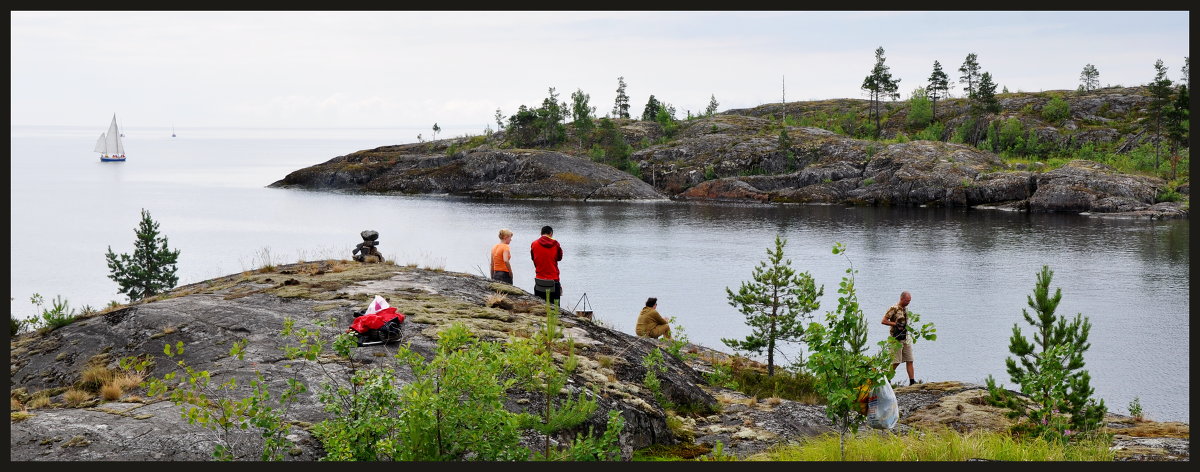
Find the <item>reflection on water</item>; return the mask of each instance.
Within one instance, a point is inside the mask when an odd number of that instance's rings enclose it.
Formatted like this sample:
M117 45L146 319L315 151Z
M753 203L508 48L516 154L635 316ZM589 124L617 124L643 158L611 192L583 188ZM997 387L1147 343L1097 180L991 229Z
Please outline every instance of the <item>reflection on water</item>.
M256 255L267 246L280 262L329 257L348 258L363 229L379 230L382 252L395 260L479 275L500 227L512 229L515 284L531 291L533 268L526 249L543 225L552 225L566 255L561 263L564 307L573 308L585 292L599 319L629 333L647 296L658 296L660 312L677 318L693 342L725 350L720 338L738 338L750 333L741 314L728 304L725 290L748 280L778 233L789 239L785 252L797 269L809 272L826 291L815 319L836 308L838 283L851 263L858 272L856 283L873 342L884 339L888 328L876 322L904 289L913 292L911 309L938 327L939 340L915 345L916 376L926 381L957 380L980 383L989 374L1010 385L1004 366L1012 325L1031 331L1020 316L1043 263L1055 272L1052 286L1063 290L1060 315L1084 314L1093 324L1086 361L1097 393L1118 413L1137 395L1152 419L1188 420L1188 391L1189 226L1186 221L1114 220L1073 215L930 208L849 208L827 205L776 206L653 202L474 201L456 198L353 195L263 188L289 171L357 150L395 142L375 135L342 140L241 138L134 140L139 154L120 166L101 166L90 153L91 133L69 138L46 136L12 139L13 154L28 157L12 161L12 312L29 315L28 294L64 295L77 307L124 299L108 279L103 254L109 245L117 252L130 252L139 209L149 209L174 248L182 250L179 273L181 285L257 267ZM848 246L846 258L830 253L835 241ZM795 359L799 351L791 344L782 346L784 359Z

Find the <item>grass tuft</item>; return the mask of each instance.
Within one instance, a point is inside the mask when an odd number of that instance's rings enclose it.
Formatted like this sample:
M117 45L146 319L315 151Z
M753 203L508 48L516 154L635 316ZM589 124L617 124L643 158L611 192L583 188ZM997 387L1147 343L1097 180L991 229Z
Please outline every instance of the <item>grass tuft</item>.
M43 391L41 392L35 393L26 405L26 408L33 409L45 408L51 405L51 401L48 392Z
M81 387L91 391L98 391L103 385L112 381L113 377L113 372L103 365L91 364L81 373Z
M63 394L63 401L70 406L76 406L92 399L93 395L88 391L77 389L70 389Z
M121 388L114 384L110 383L100 387L100 394L101 398L107 401L114 401L120 399L123 392Z

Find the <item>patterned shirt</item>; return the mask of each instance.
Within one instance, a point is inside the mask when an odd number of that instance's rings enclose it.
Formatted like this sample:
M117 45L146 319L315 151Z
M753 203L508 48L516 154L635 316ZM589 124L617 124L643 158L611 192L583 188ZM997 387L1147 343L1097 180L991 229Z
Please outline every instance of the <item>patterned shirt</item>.
M890 333L894 338L902 329L906 330L907 326L907 308L897 303L888 309L885 316L885 319L898 323L895 325L890 326ZM906 336L902 343L911 344L911 336Z

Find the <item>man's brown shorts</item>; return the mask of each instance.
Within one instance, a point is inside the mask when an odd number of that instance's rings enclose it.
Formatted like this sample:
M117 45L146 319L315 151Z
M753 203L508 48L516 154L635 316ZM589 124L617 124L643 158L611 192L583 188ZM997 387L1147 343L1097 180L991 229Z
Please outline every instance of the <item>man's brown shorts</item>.
M914 360L912 349L912 345L909 343L901 343L903 345L892 350L893 363L898 364L902 362L913 362Z

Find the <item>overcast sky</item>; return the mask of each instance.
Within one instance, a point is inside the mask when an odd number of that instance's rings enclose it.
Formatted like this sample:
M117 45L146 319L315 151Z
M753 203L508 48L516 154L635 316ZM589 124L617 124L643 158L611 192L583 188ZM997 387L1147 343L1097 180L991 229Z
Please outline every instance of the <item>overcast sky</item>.
M981 67L1011 91L1075 89L1085 63L1097 66L1101 85L1141 85L1153 79L1156 58L1169 66L1169 78L1178 81L1189 41L1189 12L1149 12L263 12L11 12L11 16L11 124L101 126L116 112L124 126L231 127L429 127L435 122L448 129L493 126L497 107L509 116L522 104L538 106L553 86L565 102L577 88L588 94L600 117L612 110L619 75L624 76L633 111L639 114L650 95L675 106L680 117L703 109L714 94L723 110L780 101L785 80L787 101L865 97L860 87L874 62L874 48L881 46L904 95L925 84L936 59L955 82L952 95L961 96L957 70L968 53L976 53Z

